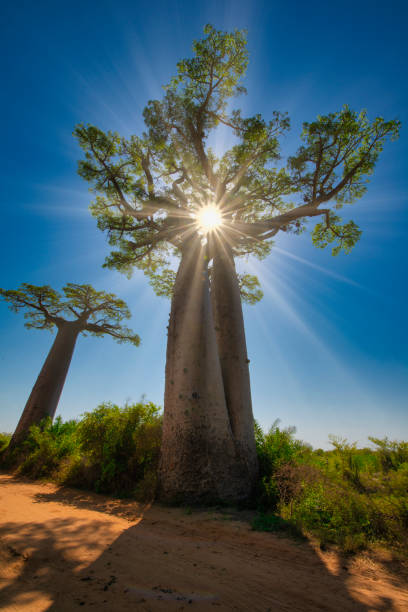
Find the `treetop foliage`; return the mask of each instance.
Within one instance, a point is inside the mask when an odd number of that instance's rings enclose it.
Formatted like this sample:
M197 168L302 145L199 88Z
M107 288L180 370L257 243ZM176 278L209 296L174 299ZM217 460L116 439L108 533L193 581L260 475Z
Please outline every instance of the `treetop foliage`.
M67 323L77 326L80 333L101 336L107 334L111 336L118 342L129 342L137 346L140 342L140 337L128 328L122 325L122 320L131 318L130 312L125 302L111 293L96 290L90 285L69 283L62 289L64 296L47 285L37 286L23 282L18 290L5 290L0 288L0 296L4 298L12 311L17 312L23 309L28 309L24 314L26 328L47 329L52 330L55 326L59 328Z
M217 248L228 248L235 257L253 255L264 258L270 251L273 237L281 231L298 234L305 230L308 220L320 217L312 233L313 243L321 249L332 243L332 255L350 251L362 234L353 220L343 223L337 212L345 204L351 204L365 193L367 182L387 138L396 139L400 125L398 120L386 121L380 116L370 122L364 109L359 114L345 106L341 110L303 124L302 143L295 154L288 158L286 164L280 160L279 138L290 128L288 115L275 110L268 121L259 114L244 118L239 110L231 110L231 100L246 91L242 84L248 62L245 31L223 32L208 24L204 29L205 38L193 42L193 57L181 60L177 65L177 72L167 85L162 100L149 100L143 112L146 129L141 135L123 138L113 131L105 132L92 125L78 125L74 133L86 156L79 163L79 174L92 185L97 197L91 207L100 229L107 232L112 250L104 265L130 274L135 266L150 277L154 289L161 295L168 295L173 271L172 264L194 238L200 238L196 215L202 206L217 205L222 215L222 229L212 235L206 246L209 262ZM218 157L208 144L209 138L219 125L229 128L233 136L233 145ZM255 303L255 293L249 300Z

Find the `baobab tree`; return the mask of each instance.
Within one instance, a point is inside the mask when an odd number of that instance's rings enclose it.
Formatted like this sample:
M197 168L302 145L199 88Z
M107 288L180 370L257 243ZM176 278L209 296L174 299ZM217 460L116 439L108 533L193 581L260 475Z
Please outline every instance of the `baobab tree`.
M332 243L334 253L351 250L362 233L353 221L342 222L337 210L361 197L386 139L398 136L399 123L378 117L370 123L364 110L358 114L347 107L304 125L299 150L284 163L280 158L279 139L289 128L288 115L275 111L268 122L258 114L244 118L239 110L229 110L231 99L245 91L241 84L248 62L244 31L220 32L209 25L204 28L205 38L193 43L194 57L178 62L176 75L169 83L161 100L149 101L143 113L147 131L127 139L90 125L78 125L75 132L86 158L79 162L79 174L91 184L97 196L91 208L100 229L107 232L112 250L104 265L129 274L135 266L148 275L157 294L171 296L172 302L168 330L163 436L160 473L160 493L163 499L193 501L245 499L249 495L257 473L248 363L241 300L256 302L262 295L256 276L236 274L235 259L251 255L263 259L271 250L272 240L280 232L299 234L307 228L309 220L318 220L311 234L315 246L322 248ZM207 142L218 127L231 130L233 145L218 157ZM170 264L179 259L177 273Z
M10 309L16 312L25 309L26 328L57 330L55 339L28 399L9 446L11 450L26 437L30 427L41 422L46 417L54 417L65 381L77 339L79 334L98 336L109 335L119 342L129 342L137 346L140 342L139 336L121 324L123 320L130 318L130 313L124 301L105 291L97 291L89 285L67 284L63 289L64 297L49 286L36 286L24 283L16 290L0 290L0 294L9 304Z

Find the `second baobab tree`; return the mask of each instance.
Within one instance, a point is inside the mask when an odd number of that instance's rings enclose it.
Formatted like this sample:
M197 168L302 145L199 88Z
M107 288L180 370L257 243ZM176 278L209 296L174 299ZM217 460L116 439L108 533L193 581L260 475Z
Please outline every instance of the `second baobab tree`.
M333 253L351 250L362 233L353 221L342 222L338 210L361 197L386 139L397 137L399 123L378 117L370 122L364 110L358 114L347 107L304 125L299 150L284 162L280 158L279 139L289 128L288 116L275 110L267 121L258 114L244 118L239 110L230 110L232 98L245 91L241 83L248 61L244 31L220 32L206 25L204 39L193 42L194 57L180 61L162 99L149 101L143 112L147 131L127 139L90 125L81 125L74 131L86 156L79 164L79 174L92 184L97 196L92 208L100 229L107 231L113 249L104 264L130 274L134 266L147 273L157 294L172 296L168 335L162 451L160 473L160 495L164 499L188 502L246 499L257 476L257 467L248 365L241 301L255 302L262 296L256 276L236 273L235 260L250 255L266 258L279 231L298 235L316 219L312 234L313 243L320 249L332 243ZM230 131L232 147L217 155L208 143L219 127ZM170 264L179 259L177 271Z
M28 399L9 446L11 450L26 437L31 426L39 423L46 417L54 418L76 343L79 334L98 336L109 335L119 342L129 342L137 346L140 342L139 336L122 324L123 320L130 318L130 313L124 301L105 291L97 291L89 285L82 285L70 283L63 288L63 296L49 286L36 286L24 283L16 290L0 290L0 296L6 300L13 311L25 310L26 328L57 330L55 339Z

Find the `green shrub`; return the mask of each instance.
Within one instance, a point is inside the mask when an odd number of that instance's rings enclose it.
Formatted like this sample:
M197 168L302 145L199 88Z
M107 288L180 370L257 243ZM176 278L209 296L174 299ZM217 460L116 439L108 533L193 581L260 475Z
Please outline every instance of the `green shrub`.
M279 421L277 419L266 434L262 429L255 421L255 436L256 446L259 464L260 476L257 494L259 507L263 510L273 510L277 507L280 497L280 492L276 478L276 474L281 467L292 462L301 460L302 457L310 453L311 447L294 438L296 429L292 427L281 429L278 426Z
M0 454L4 451L5 451L10 441L11 437L12 434L7 433L3 432L0 432Z
M390 470L396 470L403 464L408 462L408 442L400 441L394 441L390 440L386 437L382 439L373 437L369 437L370 441L377 446L377 453L382 465L383 470L387 472Z
M103 403L93 411L85 413L80 420L63 422L58 416L53 424L50 419L45 419L40 425L32 426L26 440L13 451L13 461L18 473L37 478L50 478L59 483L122 496L132 496L142 500L153 499L156 487L158 461L161 441L162 419L159 409L153 403L127 404L123 408L110 403Z
M296 428L292 426L281 430L278 426L279 420L276 420L266 434L255 421L255 438L260 469L261 476L269 476L278 468L283 464L295 460L312 448L301 441L294 438Z
M254 528L270 531L288 524L299 530L315 535L323 545L330 544L338 545L343 551L351 553L375 543L390 545L408 553L408 443L371 438L377 449L358 449L355 443L348 443L346 439L330 436L333 450L325 451L321 449L313 451L301 442L294 439L294 428L280 430L275 423L268 433L264 433L259 426L255 426L257 448L260 465L260 477L258 489L258 506L261 512L253 524Z
M370 532L370 514L367 500L362 496L331 483L321 483L305 487L302 493L289 510L288 506L282 505L281 513L296 524L301 525L303 529L317 536L324 543L331 543L340 545L343 549L348 548L349 553L352 545L359 547L368 543Z
M142 497L146 492L146 488L151 492L155 487L156 475L160 450L162 418L157 407L152 403L139 403L131 405L126 404L123 408L110 403L104 403L92 412L86 413L78 424L77 435L83 461L69 477L75 482L82 479L86 485L100 492L111 492L122 495L138 492Z
M251 521L251 526L254 531L263 531L276 533L284 535L290 535L295 537L299 537L303 536L293 523L285 520L281 517L275 514L265 513L260 513Z
M22 446L22 459L18 469L19 473L31 476L37 478L50 476L55 477L63 459L69 457L71 458L78 454L78 446L76 436L77 422L73 420L63 423L61 417L57 417L53 424L50 418L45 419L40 425L35 425L30 428L30 432Z

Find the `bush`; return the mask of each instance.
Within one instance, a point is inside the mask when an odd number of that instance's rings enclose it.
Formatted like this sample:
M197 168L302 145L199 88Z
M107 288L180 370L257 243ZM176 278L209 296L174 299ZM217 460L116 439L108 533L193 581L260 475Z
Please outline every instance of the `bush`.
M12 434L4 433L5 432L0 432L0 454L4 451L6 450L10 441L11 437Z
M255 428L258 454L261 472L258 490L258 506L261 512L255 521L254 528L270 531L289 523L295 528L316 535L322 544L337 544L344 552L353 552L377 542L399 548L408 552L408 443L370 438L377 449L358 449L355 443L349 444L346 439L331 436L330 441L334 448L329 451L313 451L301 442L294 439L294 428L280 430L275 423L266 435L257 424Z
M254 531L265 531L292 537L301 538L302 534L293 523L285 520L276 514L261 513L252 520L251 526Z
M146 488L154 493L161 440L162 418L157 407L152 403L139 403L131 405L126 404L123 408L110 403L104 403L92 412L86 413L78 424L77 434L83 460L80 467L76 467L76 474L71 474L71 478L77 482L82 480L89 486L100 492L111 492L122 495L133 493L137 490L142 493Z
M370 441L377 446L377 453L382 465L383 470L387 472L393 469L398 469L403 464L408 462L408 442L398 441L392 441L387 438L381 439L369 437Z
M22 445L22 459L18 469L19 473L38 478L50 476L58 479L58 471L63 460L68 457L72 460L79 453L76 436L77 423L74 419L63 423L61 417L57 417L53 424L49 417L43 421L40 425L35 425L30 428L30 432L27 438ZM16 448L17 453L21 450Z
M150 403L127 404L123 407L104 402L93 411L85 413L81 420L64 422L58 416L53 424L50 419L45 419L40 425L31 427L28 437L20 446L13 451L13 457L18 473L37 478L50 478L59 483L122 496L134 496L140 499L151 499L154 495L156 487L158 461L161 441L162 419L159 408Z
M301 497L297 499L290 509L290 514L287 506L282 506L281 510L283 516L287 515L289 519L307 531L317 535L323 544L329 543L338 544L347 552L358 549L368 544L370 533L370 510L366 498L358 494L332 484L320 482L305 488Z
M263 510L275 510L280 500L280 493L276 475L282 466L299 460L310 452L311 447L294 438L296 430L293 426L282 430L278 426L279 421L277 419L267 433L263 432L259 424L255 422L255 438L259 465L260 477L257 494L259 507Z

